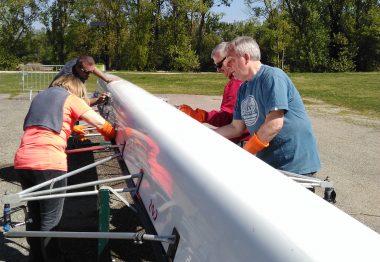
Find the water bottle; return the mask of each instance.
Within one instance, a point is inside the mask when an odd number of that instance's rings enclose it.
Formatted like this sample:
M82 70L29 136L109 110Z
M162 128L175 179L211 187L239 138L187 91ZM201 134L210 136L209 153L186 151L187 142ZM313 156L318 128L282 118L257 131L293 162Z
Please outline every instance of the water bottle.
M4 204L3 215L4 227L3 225L4 232L7 232L11 230L11 217L10 213L11 211L10 204Z

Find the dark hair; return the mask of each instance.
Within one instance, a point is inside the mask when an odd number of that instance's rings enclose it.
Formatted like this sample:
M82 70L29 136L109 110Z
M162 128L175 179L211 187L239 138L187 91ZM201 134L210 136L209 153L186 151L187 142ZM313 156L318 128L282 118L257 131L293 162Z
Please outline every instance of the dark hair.
M80 65L82 66L84 64L93 65L95 64L95 60L91 56L85 55L86 56L82 56L77 59L76 65Z

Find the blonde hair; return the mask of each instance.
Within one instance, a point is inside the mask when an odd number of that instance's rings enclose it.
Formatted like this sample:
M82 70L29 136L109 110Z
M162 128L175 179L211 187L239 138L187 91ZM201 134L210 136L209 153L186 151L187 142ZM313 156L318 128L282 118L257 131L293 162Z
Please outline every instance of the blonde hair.
M65 89L86 101L88 103L87 93L86 86L82 83L80 79L73 75L63 75L52 82L49 87L57 86L61 87Z

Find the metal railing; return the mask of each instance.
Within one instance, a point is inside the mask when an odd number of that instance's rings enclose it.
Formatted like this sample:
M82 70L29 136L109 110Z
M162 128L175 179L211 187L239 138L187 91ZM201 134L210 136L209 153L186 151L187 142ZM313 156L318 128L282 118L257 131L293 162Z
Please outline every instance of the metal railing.
M53 79L56 74L62 69L63 65L53 65L31 64L27 64L22 66L22 93L29 93L29 99L32 100L33 92L38 93L38 92L47 88Z

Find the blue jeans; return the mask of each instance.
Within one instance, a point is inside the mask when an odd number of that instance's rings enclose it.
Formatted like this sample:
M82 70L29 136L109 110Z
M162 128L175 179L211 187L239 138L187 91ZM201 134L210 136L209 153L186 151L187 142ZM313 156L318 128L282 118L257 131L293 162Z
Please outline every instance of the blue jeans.
M29 217L34 221L26 225L26 231L50 231L57 230L62 214L64 202L64 198L53 198L55 199L50 199L35 201L29 201L27 205ZM63 261L63 255L60 248L59 239L57 238L36 238L28 237L27 241L30 247L29 257L29 261L43 262L52 261ZM28 170L18 169L17 172L19 180L23 189L24 190L31 187L46 181L57 177L66 173L65 171L55 170ZM54 184L54 188L67 186L67 179L62 180L58 181ZM49 189L49 185L48 185L38 190L44 190Z

